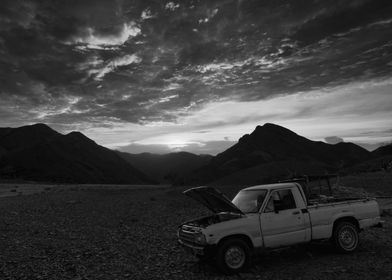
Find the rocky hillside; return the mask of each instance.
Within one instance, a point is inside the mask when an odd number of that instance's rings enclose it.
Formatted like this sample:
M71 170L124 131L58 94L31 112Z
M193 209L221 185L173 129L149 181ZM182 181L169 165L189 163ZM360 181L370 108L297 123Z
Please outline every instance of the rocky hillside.
M36 181L53 182L84 183L112 183L141 184L152 183L153 181L122 158L115 152L99 145L79 132L74 132L64 135L53 130L49 127L43 124L35 124L37 125L26 126L18 128L0 128L0 179L20 179Z
M194 173L195 178L199 178L204 182L215 182L221 184L244 183L244 184L259 183L263 182L291 176L300 173L318 173L333 172L342 169L355 163L361 162L370 159L372 156L370 152L352 143L340 143L332 145L323 142L313 141L299 135L283 127L268 123L262 126L257 126L255 130L250 134L245 135L239 139L238 143L218 155L211 160L209 164L201 168Z

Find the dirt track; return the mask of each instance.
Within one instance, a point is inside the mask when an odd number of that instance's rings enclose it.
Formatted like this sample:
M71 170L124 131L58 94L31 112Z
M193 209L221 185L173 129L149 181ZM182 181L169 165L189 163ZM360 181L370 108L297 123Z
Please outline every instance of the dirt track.
M176 227L183 221L204 213L204 209L181 194L180 189L139 190L105 189L106 188L81 190L77 188L68 189L52 189L28 196L20 196L0 198L0 279L221 279L225 278L213 266L197 262L195 258L186 254L176 243ZM345 279L350 278L373 279L392 279L392 217L383 217L386 221L385 229L372 229L361 234L361 243L358 251L351 255L341 255L336 253L326 244L302 246L269 253L257 259L251 269L246 273L230 277L229 279Z

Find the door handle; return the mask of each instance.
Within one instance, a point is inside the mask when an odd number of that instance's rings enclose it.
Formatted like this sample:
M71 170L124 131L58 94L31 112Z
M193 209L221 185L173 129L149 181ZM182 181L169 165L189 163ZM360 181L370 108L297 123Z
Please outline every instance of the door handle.
M292 212L293 215L297 215L300 214L300 211L296 211Z

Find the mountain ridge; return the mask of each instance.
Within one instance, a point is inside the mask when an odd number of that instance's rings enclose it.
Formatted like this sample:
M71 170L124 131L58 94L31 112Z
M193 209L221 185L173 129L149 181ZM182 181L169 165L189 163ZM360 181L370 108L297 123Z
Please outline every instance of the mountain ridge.
M100 146L80 132L73 132L63 135L51 129L50 127L43 124L37 124L35 125L3 129L0 135L0 145L1 149L0 158L0 176L5 179L14 178L36 181L41 181L65 183L110 183L133 184L150 184L155 182L151 180L144 174L120 157L113 151L107 148Z
M204 184L252 184L275 181L294 175L303 174L338 172L354 172L378 168L392 157L391 144L370 152L353 143L345 142L333 144L308 139L284 127L269 122L261 126L259 124L253 131L240 137L237 143L215 156L194 154L186 152L177 152L160 155L149 153L132 154L119 151L114 151L99 145L81 132L73 131L65 135L57 132L44 124L38 124L16 128L0 128L0 178L10 178L54 182L83 183L128 183L143 184L159 183L180 185L187 184L193 185Z
M223 178L227 176L232 177L235 172L244 172L244 170L258 166L269 165L274 162L281 162L285 166L290 162L298 162L301 166L301 172L306 172L312 170L312 165L326 167L318 172L331 172L339 170L356 162L366 160L371 158L371 153L355 144L351 143L328 144L323 142L310 140L288 129L278 125L268 123L262 126L257 126L253 132L242 136L236 144L219 154L210 161L210 164L195 171L195 177L206 178L199 183L215 182L216 181L224 182ZM289 172L281 170L277 170L270 175L273 177L285 176L285 173L294 173L300 171L295 169ZM308 168L303 164L308 162ZM275 169L280 169L277 165Z

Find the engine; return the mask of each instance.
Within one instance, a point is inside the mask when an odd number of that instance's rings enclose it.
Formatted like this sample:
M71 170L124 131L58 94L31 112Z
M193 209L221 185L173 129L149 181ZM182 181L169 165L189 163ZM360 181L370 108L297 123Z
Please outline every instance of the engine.
M200 218L196 220L192 220L185 223L185 225L193 226L197 227L204 228L208 227L210 225L230 220L240 218L242 217L242 215L233 213L218 213L220 214L215 214L211 216Z

